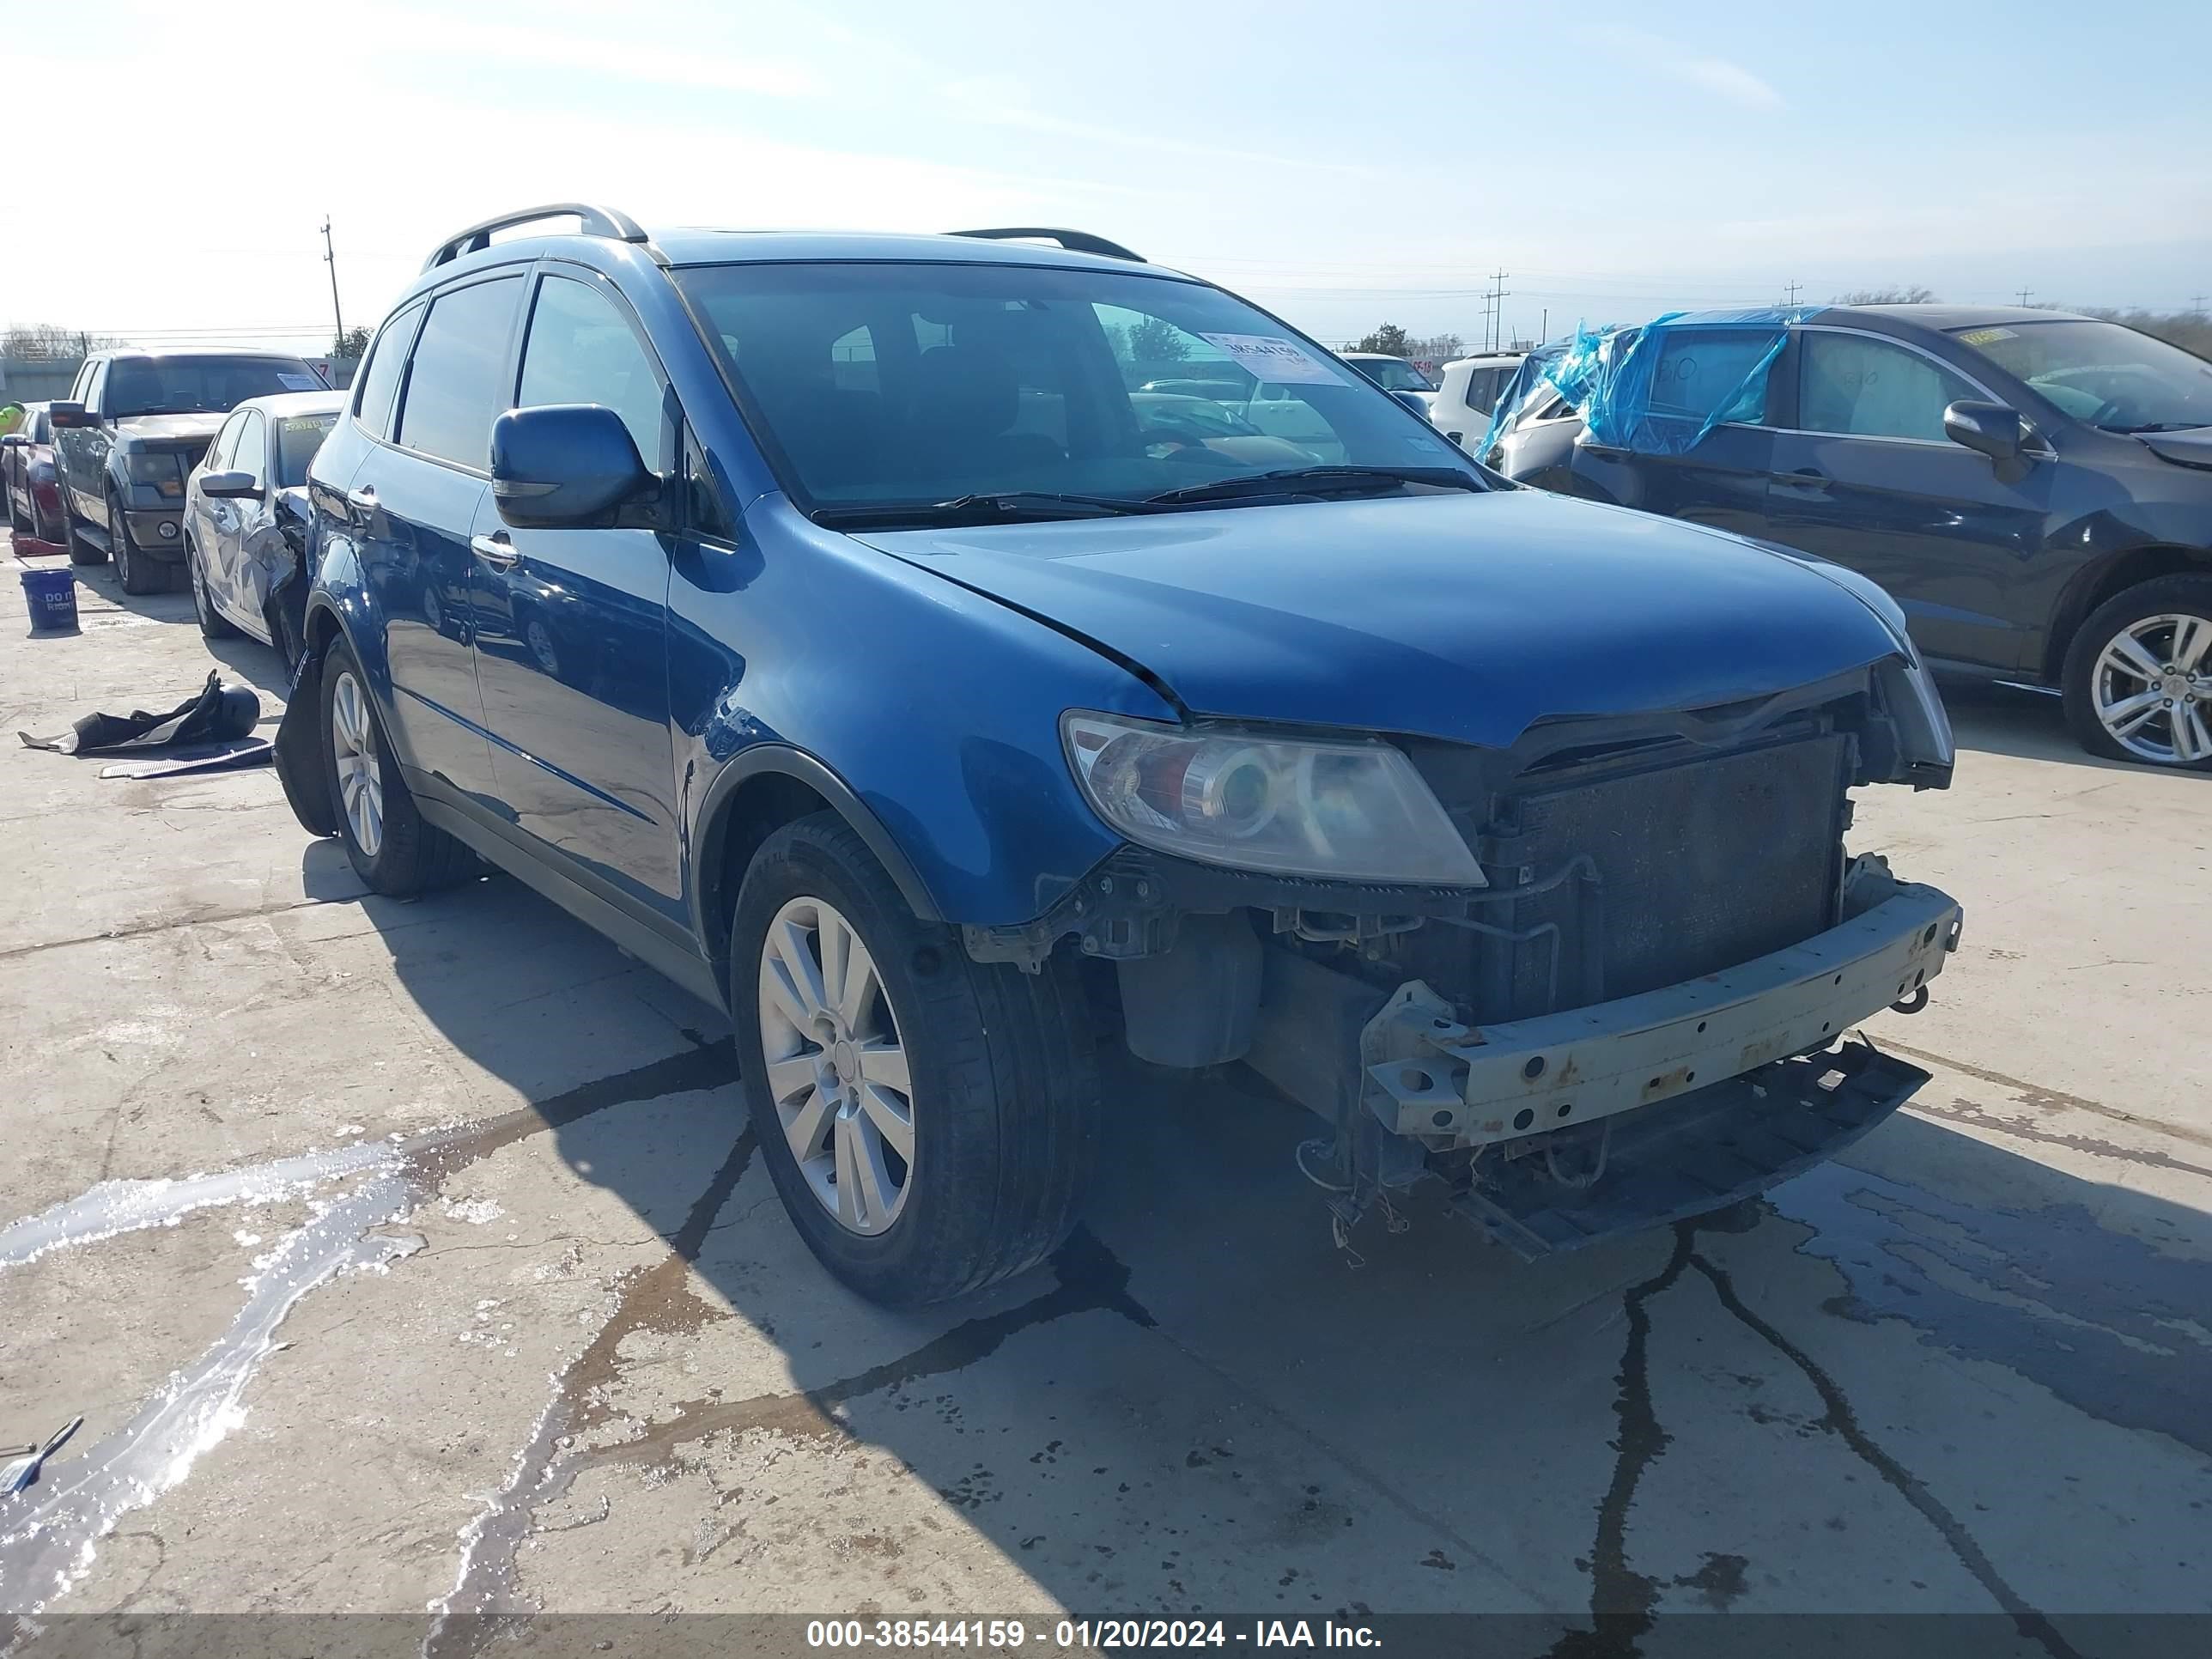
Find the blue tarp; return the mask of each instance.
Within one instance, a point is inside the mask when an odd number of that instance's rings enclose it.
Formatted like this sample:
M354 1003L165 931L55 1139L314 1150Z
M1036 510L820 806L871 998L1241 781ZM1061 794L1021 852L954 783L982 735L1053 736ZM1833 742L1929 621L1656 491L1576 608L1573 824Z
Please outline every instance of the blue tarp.
M1571 340L1544 345L1530 354L1500 399L1476 454L1487 457L1492 447L1528 404L1547 387L1557 390L1582 415L1586 439L1592 443L1643 453L1678 455L1692 449L1718 424L1759 418L1764 409L1768 374L1786 338L1786 329L1826 308L1812 306L1668 313L1641 325L1580 328Z

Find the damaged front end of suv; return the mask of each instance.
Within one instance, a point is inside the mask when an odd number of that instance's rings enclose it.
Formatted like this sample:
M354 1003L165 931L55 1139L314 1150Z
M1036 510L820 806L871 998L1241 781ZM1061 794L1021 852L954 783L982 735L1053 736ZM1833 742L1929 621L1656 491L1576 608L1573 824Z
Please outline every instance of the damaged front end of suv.
M1502 748L1400 735L1356 738L1203 720L1172 726L1075 711L1062 720L1068 759L1092 808L1128 842L1030 926L965 930L971 956L1036 969L1059 947L1109 963L1128 1049L1143 1060L1187 1069L1242 1062L1328 1125L1298 1156L1307 1176L1325 1189L1338 1240L1389 1194L1433 1176L1492 1239L1530 1259L1731 1205L1838 1153L1907 1100L1929 1074L1877 1049L1851 1028L1886 1007L1917 1012L1960 936L1956 902L1846 848L1856 786L1947 787L1954 754L1942 705L1880 590L1829 568L1808 565L1851 591L1890 626L1895 653L1808 684L1719 705L1639 714L1538 719Z

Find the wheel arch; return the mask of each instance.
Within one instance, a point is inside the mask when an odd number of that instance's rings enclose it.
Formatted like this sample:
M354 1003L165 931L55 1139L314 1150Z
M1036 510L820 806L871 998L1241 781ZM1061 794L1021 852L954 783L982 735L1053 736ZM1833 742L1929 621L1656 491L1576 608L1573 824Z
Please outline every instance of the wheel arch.
M752 746L731 760L713 780L695 822L690 872L695 930L721 981L726 984L728 938L738 886L755 852L777 829L824 810L835 811L853 829L886 871L915 917L928 923L944 921L939 907L909 859L878 818L849 785L817 758L786 744L770 743Z
M2043 647L2043 678L2047 684L2057 685L2063 677L2068 653L2081 626L2099 607L2127 589L2164 576L2185 574L2212 574L2212 550L2166 544L2138 547L2113 553L2081 568L2063 591Z

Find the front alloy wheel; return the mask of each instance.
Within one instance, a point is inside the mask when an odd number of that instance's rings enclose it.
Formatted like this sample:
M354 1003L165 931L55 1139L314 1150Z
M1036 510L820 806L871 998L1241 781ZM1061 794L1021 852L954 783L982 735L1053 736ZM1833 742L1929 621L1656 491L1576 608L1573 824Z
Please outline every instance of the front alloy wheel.
M348 669L337 674L331 693L331 750L342 805L353 842L364 857L374 860L383 845L384 800L381 770L371 729L367 699L357 678Z
M791 1154L810 1192L844 1230L863 1236L882 1233L896 1222L905 1206L914 1170L915 1129L911 1081L897 1018L872 957L848 919L823 900L801 896L783 904L763 941L758 980L760 1023L768 1082Z
M2130 623L2109 640L2097 659L2092 690L2097 719L2113 742L2139 758L2165 765L2190 765L2212 759L2212 618L2180 613L2160 613Z

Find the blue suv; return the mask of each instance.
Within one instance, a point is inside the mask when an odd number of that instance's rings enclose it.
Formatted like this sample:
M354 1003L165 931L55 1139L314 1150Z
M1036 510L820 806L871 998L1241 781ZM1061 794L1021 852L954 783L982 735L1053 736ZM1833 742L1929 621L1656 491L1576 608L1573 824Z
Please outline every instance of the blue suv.
M1829 1155L1894 1110L1926 1075L1844 1034L1875 1010L1919 1005L1959 934L1956 904L1844 849L1854 786L1948 782L1949 728L1895 605L1862 576L1724 534L1508 485L1332 354L1249 304L1091 235L1021 228L929 236L645 231L619 212L568 204L476 225L441 245L380 330L310 479L313 585L277 762L295 812L380 892L401 895L497 865L730 1013L751 1115L792 1220L827 1267L866 1297L909 1305L967 1292L1036 1263L1066 1236L1129 1060L1187 1072L1241 1064L1322 1121L1298 1152L1340 1236L1395 1190L1430 1179L1491 1237L1530 1256L1731 1203ZM1208 419L1141 388L1164 377L1201 382L1269 421ZM494 240L557 216L577 230Z

